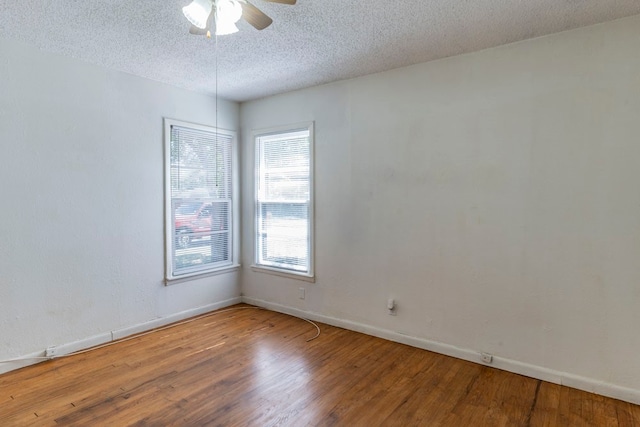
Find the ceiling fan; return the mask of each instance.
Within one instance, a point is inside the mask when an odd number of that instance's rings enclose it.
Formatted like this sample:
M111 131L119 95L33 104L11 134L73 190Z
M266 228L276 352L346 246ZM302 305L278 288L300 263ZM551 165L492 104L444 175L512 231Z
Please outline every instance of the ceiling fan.
M215 35L225 35L234 33L238 31L236 24L241 18L257 29L261 30L269 26L273 20L247 0L193 0L190 4L182 9L185 16L192 24L189 31L193 35L205 35L210 38L211 36L211 27L215 22ZM263 0L268 2L292 5L296 4L296 0Z

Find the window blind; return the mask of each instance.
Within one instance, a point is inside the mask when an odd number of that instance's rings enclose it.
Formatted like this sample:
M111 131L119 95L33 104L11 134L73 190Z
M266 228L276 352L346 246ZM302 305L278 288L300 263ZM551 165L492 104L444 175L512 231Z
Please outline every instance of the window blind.
M231 263L232 243L231 235L232 209L232 136L186 126L170 125L170 213L172 244L170 253L174 276L190 273L211 270Z
M295 272L310 273L311 229L310 217L311 197L311 155L310 132L306 130L260 136L256 137L256 264Z

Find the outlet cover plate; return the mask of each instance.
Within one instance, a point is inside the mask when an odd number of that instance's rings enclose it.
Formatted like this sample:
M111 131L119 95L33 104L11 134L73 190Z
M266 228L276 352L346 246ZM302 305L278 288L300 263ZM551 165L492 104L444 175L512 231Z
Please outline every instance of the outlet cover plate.
M55 346L52 346L45 349L45 357L55 357L57 354L57 350Z

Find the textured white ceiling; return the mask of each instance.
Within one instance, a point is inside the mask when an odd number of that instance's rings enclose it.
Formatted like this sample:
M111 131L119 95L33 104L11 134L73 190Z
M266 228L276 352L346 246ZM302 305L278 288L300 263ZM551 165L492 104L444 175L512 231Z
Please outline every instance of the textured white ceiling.
M274 19L274 24L261 32L241 21L239 34L218 37L218 92L221 97L243 101L310 86L363 75L491 47L640 13L640 0L317 0L299 0L295 7L253 0L254 4ZM189 25L180 10L189 0L0 0L0 37L20 40L46 50L184 88L214 94L216 85L216 52L214 40L188 34Z

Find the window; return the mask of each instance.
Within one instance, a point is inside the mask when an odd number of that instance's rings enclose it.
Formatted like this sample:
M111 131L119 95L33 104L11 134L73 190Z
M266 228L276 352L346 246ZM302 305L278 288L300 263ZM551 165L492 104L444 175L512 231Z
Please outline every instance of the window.
M302 126L295 127L280 131L266 131L255 134L255 158L256 162L255 183L255 228L255 266L282 273L286 273L309 278L313 276L313 123Z
M167 280L228 269L234 265L234 213L237 209L234 203L238 197L234 197L235 141L235 133L209 127L165 119L165 207L167 262Z

